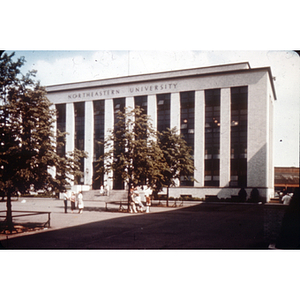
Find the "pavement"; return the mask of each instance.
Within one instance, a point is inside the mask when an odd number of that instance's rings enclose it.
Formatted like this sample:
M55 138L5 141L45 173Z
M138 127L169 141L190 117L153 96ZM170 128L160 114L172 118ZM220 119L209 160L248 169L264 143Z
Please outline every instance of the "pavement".
M38 231L8 235L0 234L0 248L6 249L126 249L219 249L268 249L268 244L264 238L264 220L263 205L256 204L220 203L185 202L183 207L170 207L152 206L148 214L144 213L132 214L125 212L118 212L118 206L110 208L109 212L105 210L105 202L100 200L90 200L84 202L85 206L83 214L73 213L68 208L68 213L64 213L63 201L49 198L22 198L12 202L12 209L26 211L42 211L51 212L50 228L46 228ZM22 217L13 221L32 222L44 222L48 219L46 214L37 216ZM0 202L0 211L6 210L6 202Z

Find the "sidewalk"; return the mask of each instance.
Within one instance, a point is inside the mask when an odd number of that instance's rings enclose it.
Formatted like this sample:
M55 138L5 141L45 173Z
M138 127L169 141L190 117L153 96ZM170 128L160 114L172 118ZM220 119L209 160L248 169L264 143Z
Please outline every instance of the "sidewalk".
M133 216L131 214L124 212L117 212L119 205L109 205L108 210L105 207L105 200L85 200L84 203L85 207L83 213L79 215L77 208L72 214L70 206L70 202L68 202L68 208L67 213L64 213L64 205L63 200L54 199L54 198L20 197L19 201L12 201L12 211L38 211L51 212L50 228L46 228L42 230L33 232L27 232L16 234L8 235L8 238L13 238L30 234L35 234L45 230L49 231L81 225L90 223L100 221L129 216ZM12 219L16 223L38 222L42 224L42 223L47 221L47 215L36 216L16 217ZM152 206L150 209L150 214L160 212L169 211L177 208L171 207ZM6 202L0 202L0 211L6 211ZM3 240L7 238L5 234L0 234L0 240ZM188 206L192 204L188 202L184 205ZM137 215L142 215L142 213L138 213ZM5 213L0 214L5 216Z

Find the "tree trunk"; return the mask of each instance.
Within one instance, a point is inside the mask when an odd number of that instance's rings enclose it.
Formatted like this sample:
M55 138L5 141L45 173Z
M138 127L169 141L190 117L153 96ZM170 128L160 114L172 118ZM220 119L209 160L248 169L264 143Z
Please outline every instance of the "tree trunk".
M11 192L9 189L7 192L7 212L6 217L7 227L10 232L12 232L14 227L13 226L12 217L12 213L11 196Z
M131 197L131 193L130 193L132 182L130 179L129 181L127 189L128 188L127 198L128 202L128 213L130 211L130 207Z
M167 188L167 208L169 205L169 201L168 203L169 199L169 185Z

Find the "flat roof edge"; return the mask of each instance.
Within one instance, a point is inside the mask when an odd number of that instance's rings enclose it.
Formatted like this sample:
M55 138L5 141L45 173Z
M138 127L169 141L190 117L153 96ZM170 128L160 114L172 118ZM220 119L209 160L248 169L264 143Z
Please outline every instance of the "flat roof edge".
M178 78L198 76L212 76L218 74L241 72L267 71L269 75L269 78L272 90L274 96L274 100L277 100L273 77L270 67L265 67L251 68L249 62L239 62L237 63L227 64L196 68L175 70L169 71L125 76L105 79L101 79L89 81L77 82L62 84L46 86L46 90L48 93L55 92L66 91L74 89L79 89L92 88L100 85L104 87L110 85L127 84L137 82L160 80L171 78Z

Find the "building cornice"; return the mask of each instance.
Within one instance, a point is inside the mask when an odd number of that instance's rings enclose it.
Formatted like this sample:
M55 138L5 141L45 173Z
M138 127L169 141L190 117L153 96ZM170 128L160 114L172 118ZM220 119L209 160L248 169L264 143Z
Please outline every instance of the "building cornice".
M52 85L46 87L46 90L48 93L65 91L72 90L77 90L89 88L100 87L114 86L122 84L127 84L149 82L160 80L169 79L169 80L176 79L210 76L233 73L239 73L261 71L266 71L269 73L270 81L275 100L276 100L276 96L272 73L271 72L271 67L251 68L248 62L237 63L220 65L206 67L187 69L178 70L144 74L126 76L104 79L95 80L62 84Z

